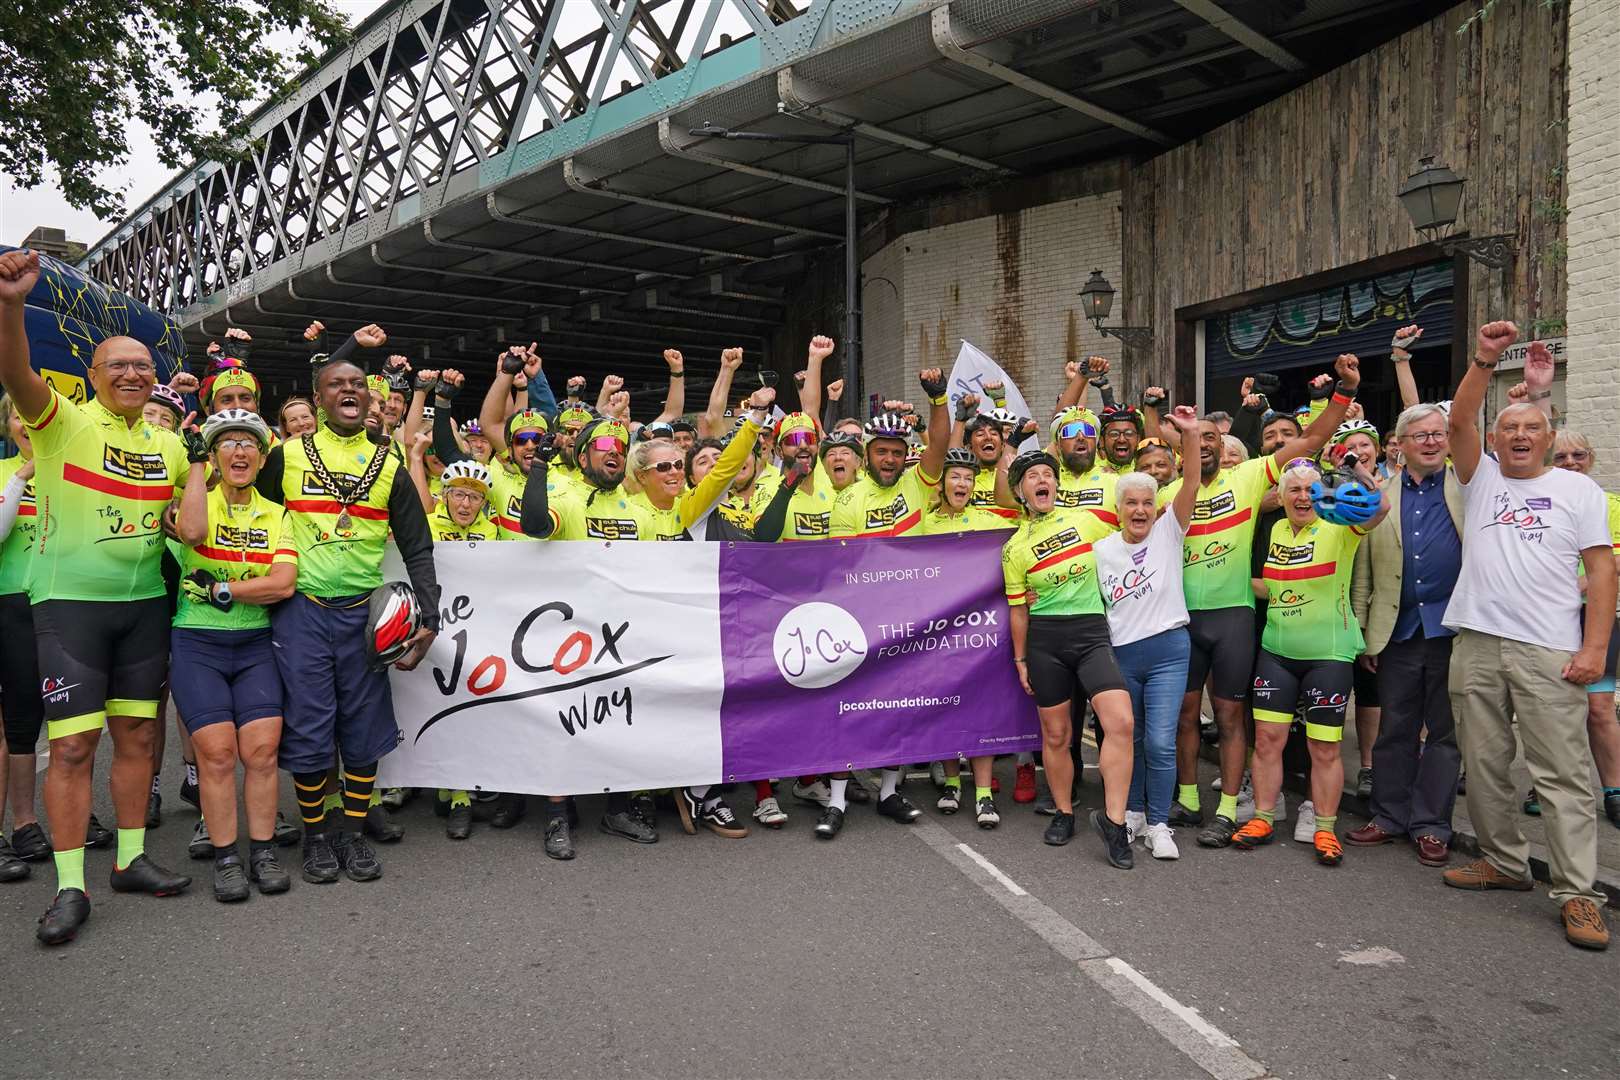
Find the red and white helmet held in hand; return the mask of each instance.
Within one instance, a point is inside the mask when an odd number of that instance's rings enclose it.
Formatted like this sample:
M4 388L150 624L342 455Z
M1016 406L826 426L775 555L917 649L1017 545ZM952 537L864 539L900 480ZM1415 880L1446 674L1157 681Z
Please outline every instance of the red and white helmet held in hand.
M417 596L410 585L397 581L387 582L373 590L370 596L365 642L368 665L374 670L383 670L403 657L421 624L421 612Z

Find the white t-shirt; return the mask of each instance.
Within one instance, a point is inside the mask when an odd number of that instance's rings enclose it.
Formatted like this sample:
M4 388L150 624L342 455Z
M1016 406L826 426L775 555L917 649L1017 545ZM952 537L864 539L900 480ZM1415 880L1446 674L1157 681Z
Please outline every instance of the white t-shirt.
M1563 469L1551 469L1531 480L1505 478L1496 459L1482 454L1471 482L1462 486L1465 506L1461 571L1443 621L1451 629L1466 629L1566 652L1578 652L1582 641L1582 598L1577 578L1583 548L1610 548L1606 498L1591 478Z
M1184 527L1173 510L1165 510L1152 527L1146 539L1130 545L1122 533L1115 533L1094 544L1098 581L1107 611L1111 642L1117 646L1135 642L1189 623L1182 582Z

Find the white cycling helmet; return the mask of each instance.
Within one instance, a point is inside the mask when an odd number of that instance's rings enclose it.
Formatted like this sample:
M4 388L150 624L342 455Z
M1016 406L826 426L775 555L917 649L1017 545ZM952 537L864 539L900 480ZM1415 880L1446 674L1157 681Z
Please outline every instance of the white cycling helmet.
M490 471L486 466L473 459L468 459L455 462L445 467L440 478L443 487L462 486L475 488L485 495L489 492L492 483Z
M246 431L254 435L262 451L268 449L271 443L271 435L269 427L257 413L245 409L231 408L215 413L207 418L202 427L201 432L206 448L211 452L220 436L231 431Z

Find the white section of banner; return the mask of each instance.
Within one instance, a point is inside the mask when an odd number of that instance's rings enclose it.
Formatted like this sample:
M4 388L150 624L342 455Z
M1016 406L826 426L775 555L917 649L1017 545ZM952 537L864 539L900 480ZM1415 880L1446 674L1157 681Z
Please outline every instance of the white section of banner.
M719 621L718 544L688 544L676 560L665 544L582 541L567 543L436 543L435 555L444 624L428 656L415 671L390 674L401 742L382 762L379 785L556 794L714 783L722 778L720 711L724 682ZM407 579L391 548L386 577Z
M1020 417L1027 417L1035 420L1040 429L1044 429L1050 417L1034 415L1016 383L992 358L964 339L949 377L949 394L953 409L961 397L968 392L980 395L980 412L988 412L995 406L983 388L985 383L1002 383L1005 391L1006 407ZM1021 449L1038 448L1038 434L1025 442Z

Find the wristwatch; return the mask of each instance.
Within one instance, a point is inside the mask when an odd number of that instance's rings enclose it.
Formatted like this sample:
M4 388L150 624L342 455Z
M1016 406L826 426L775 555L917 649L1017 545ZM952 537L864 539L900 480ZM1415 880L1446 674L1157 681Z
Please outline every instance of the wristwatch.
M213 598L223 605L229 605L233 602L232 593L227 582L219 581L214 584L213 589Z

